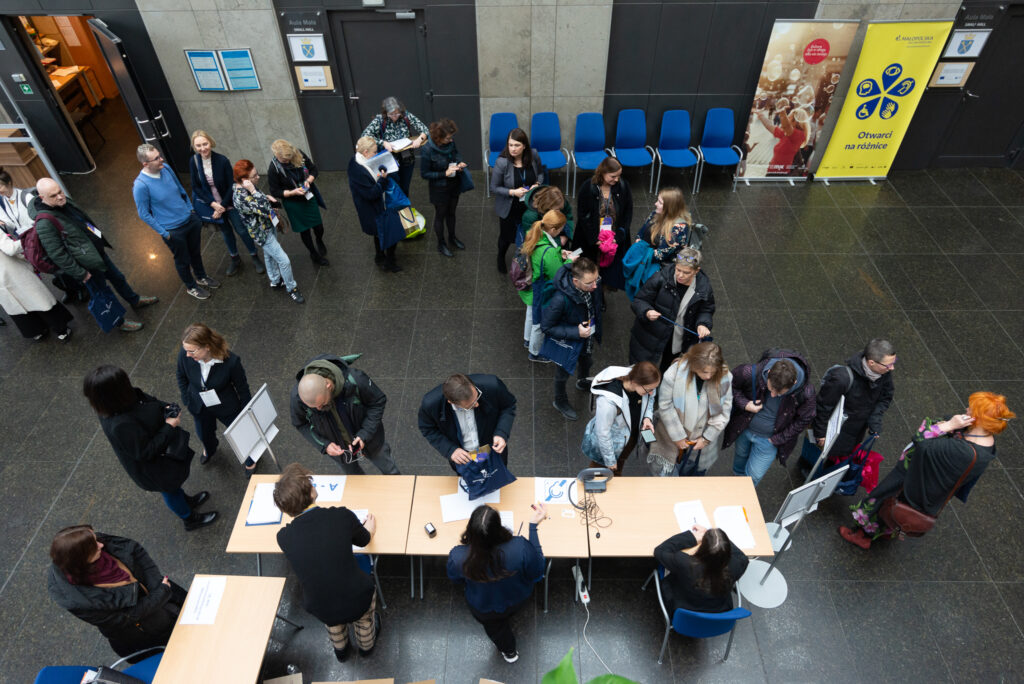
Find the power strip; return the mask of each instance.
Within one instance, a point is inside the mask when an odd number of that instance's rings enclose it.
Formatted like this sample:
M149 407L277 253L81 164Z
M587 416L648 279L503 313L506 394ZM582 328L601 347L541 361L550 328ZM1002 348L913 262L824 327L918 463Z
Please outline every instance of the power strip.
M581 569L574 564L571 569L574 578L576 582L576 590L577 596L581 602L585 605L589 604L590 598L588 590L584 582L584 578Z

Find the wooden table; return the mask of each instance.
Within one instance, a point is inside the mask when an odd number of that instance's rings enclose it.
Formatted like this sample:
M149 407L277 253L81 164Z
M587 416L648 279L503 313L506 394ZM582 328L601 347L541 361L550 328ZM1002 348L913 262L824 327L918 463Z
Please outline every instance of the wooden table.
M452 548L460 544L459 538L466 528L467 520L442 523L440 496L455 493L458 487L458 476L417 476L405 554L410 555L410 568L412 573L413 556L420 556L420 594L423 598L423 581L422 556L447 556ZM579 558L587 556L586 537L581 513L568 504L547 506L549 518L540 524L538 534L546 558ZM492 505L497 511L513 511L515 532L518 532L521 524L524 537L527 533L529 519L532 515L531 504L535 503L535 478L523 477L500 489L500 502ZM438 529L435 538L429 538L423 528L428 521ZM545 610L547 605L547 571L545 577Z
M225 590L213 625L175 625L152 684L180 684L184 682L216 682L220 684L253 684L257 679L286 579L273 577L227 576Z
M377 529L370 543L365 549L367 554L405 554L414 489L417 477L413 476L391 475L347 475L342 501L320 503L325 507L345 506L351 509L368 509L377 519ZM276 537L278 531L291 520L291 516L282 513L282 523L275 525L259 525L247 526L245 522L257 484L278 482L280 475L254 475L250 480L238 512L226 549L227 553L253 553L257 555L257 574L261 573L260 553L281 553Z

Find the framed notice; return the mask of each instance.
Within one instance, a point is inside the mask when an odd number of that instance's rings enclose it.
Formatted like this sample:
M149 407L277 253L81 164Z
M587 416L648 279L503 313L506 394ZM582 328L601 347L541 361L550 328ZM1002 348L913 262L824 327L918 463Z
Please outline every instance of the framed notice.
M334 86L331 67L326 65L318 65L316 66L296 66L294 67L300 91L316 91L333 90Z
M194 77L197 88L201 91L226 91L228 88L215 51L207 50L185 50L184 52Z
M963 87L966 83L969 76L973 69L975 62L939 62L929 83L929 87Z
M322 33L316 34L288 34L287 36L292 62L327 62L328 58L324 38Z
M219 50L218 55L230 90L239 91L260 90L261 86L255 68L251 51L247 49L237 49Z
M942 58L978 58L991 32L991 29L981 30L968 30L958 29L953 32Z

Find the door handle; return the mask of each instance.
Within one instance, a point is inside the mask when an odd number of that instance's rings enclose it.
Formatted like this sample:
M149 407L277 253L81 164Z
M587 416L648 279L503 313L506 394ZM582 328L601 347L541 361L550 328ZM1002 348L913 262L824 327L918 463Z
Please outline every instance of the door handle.
M154 117L153 120L154 129L158 136L162 138L170 138L171 136L169 132L169 129L163 117L162 111L159 111L157 116ZM163 127L163 132L160 132L156 124L157 121L160 121Z
M973 93L969 90L964 89L965 94L967 98L976 99L978 99L982 96Z
M427 97L428 102L433 102L434 100L434 93L431 89L425 92L426 99Z
M348 96L349 100L352 101L357 101L361 98L354 93L354 91L349 91Z
M138 126L139 130L142 135L144 142L150 143L154 142L158 140L158 136L151 137L147 136L146 131L146 126L152 122L149 120L141 120L135 117L135 120ZM153 128L155 129L155 125Z

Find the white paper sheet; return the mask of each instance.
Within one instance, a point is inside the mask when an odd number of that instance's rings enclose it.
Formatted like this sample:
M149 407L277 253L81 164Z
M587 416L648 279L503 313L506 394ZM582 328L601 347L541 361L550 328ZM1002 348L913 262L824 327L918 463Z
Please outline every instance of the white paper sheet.
M689 501L677 502L674 506L674 513L681 532L691 531L695 524L706 528L710 528L711 524L701 500L691 500Z
M180 624L184 625L201 624L210 625L214 624L226 585L226 576L214 576L212 577L196 577L193 581L186 600L181 612Z
M273 494L276 483L261 483L256 485L254 495L246 519L246 525L256 525L279 524L282 520L282 512L277 507L273 500Z
M384 166L389 174L398 172L398 164L390 152L383 150L378 154L371 158L363 165L372 170L373 175L376 175L380 166Z
M312 479L313 483L316 488L318 497L318 503L338 502L342 501L343 494L346 482L346 475L314 475Z
M755 543L746 515L742 506L720 506L714 512L715 526L725 531L731 541L738 547L742 549L754 548Z
M479 506L485 504L496 504L500 502L500 489L472 501L468 499L468 494L460 489L457 493L440 496L443 523L469 519L473 511Z
M500 518L503 526L508 529L515 535L517 531L514 525L514 515L513 511L499 511Z
M368 509L350 509L352 513L356 515L360 523L360 524L364 524L366 520L369 513ZM353 553L365 553L364 547L360 547L352 544Z
M390 142L392 151L400 151L413 143L408 137L404 137Z
M576 478L535 478L535 500L540 503L549 504L571 504L570 493L571 491L574 499L576 497L576 491L577 483Z

